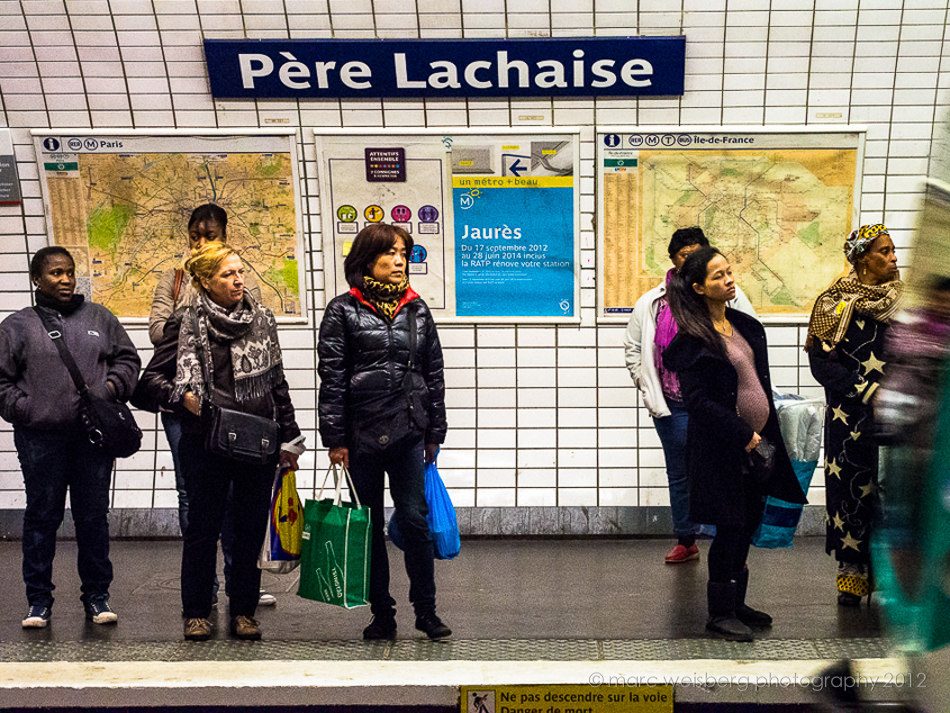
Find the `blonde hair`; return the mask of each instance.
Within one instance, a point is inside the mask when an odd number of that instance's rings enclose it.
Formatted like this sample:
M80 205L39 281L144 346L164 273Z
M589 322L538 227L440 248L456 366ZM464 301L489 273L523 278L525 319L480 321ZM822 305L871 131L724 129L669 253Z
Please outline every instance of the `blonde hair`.
M201 280L210 280L216 275L223 261L232 255L240 256L234 248L220 241L211 241L201 248L192 251L191 256L186 262L184 267L192 277L192 283L196 289L204 289Z

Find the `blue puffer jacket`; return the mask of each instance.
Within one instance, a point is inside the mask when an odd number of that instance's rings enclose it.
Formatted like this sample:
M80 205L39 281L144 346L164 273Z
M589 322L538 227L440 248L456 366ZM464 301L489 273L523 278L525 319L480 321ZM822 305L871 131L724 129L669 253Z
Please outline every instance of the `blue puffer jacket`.
M321 324L318 347L320 384L319 403L319 430L325 447L380 448L402 437L422 435L427 443L443 444L447 428L444 395L443 356L435 324L426 303L410 288L402 299L392 320L381 314L355 289L337 297L328 304ZM415 348L410 355L411 321L415 321L416 335Z

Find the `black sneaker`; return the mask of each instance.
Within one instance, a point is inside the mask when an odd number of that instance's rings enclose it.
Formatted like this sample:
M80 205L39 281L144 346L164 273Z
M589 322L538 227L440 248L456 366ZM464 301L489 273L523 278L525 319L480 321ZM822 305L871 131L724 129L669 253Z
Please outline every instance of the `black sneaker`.
M51 616L51 611L50 607L43 605L31 605L28 610L26 617L22 621L22 628L45 628L49 623Z
M396 638L397 626L393 613L388 615L374 615L372 622L363 630L363 638L366 640L393 640Z
M117 615L111 607L108 599L90 600L84 604L86 619L100 625L105 624L113 624L117 622Z
M429 612L416 617L415 628L425 633L430 639L435 640L450 636L452 632L441 620L434 612Z

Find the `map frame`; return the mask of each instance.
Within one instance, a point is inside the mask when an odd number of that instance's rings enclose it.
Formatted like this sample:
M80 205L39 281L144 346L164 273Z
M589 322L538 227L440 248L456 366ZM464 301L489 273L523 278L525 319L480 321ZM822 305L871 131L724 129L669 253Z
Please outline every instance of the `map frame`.
M256 261L247 261L251 268L247 285L274 313L279 322L291 324L309 324L311 310L307 281L307 256L303 231L302 184L300 176L301 146L299 128L251 129L124 129L110 128L99 130L66 128L31 130L42 192L47 245L62 244L77 253L77 291L98 302L93 292L92 262L72 235L61 242L63 230L55 227L49 180L60 178L82 180L79 164L79 155L107 154L140 156L154 154L185 155L190 166L192 156L286 155L288 164L280 172L285 178L279 193L290 195L282 214L293 210L293 238L285 228L282 250L294 250L284 258L282 269L289 291L281 298L278 290L268 299L266 270ZM161 253L161 268L148 269L149 284L155 283L163 270L181 266L187 243L186 224L189 211L209 199L201 198L175 212L174 236L181 243L169 244L167 254ZM263 249L264 245L254 245L253 234L246 229L255 227L253 215L261 216L260 226L276 211L271 207L255 212L249 209L239 222L229 209L228 237L242 252ZM148 323L148 314L129 314L127 310L110 307L123 324L138 325ZM291 301L285 311L278 307L289 296ZM273 161L279 166L283 159L279 157ZM50 163L59 163L60 172Z
M850 204L828 222L836 226L832 234L816 236L824 252L840 263L840 270L823 261L828 283L847 272L847 264L839 248L859 218L866 125L829 124L817 126L619 126L598 126L595 133L597 198L597 322L602 323L627 323L636 299L660 282L670 264L664 242L660 251L660 231L654 230L653 244L648 244L643 225L644 217L637 213L639 202L626 211L607 187L607 177L625 171L639 200L643 195L639 161L641 152L654 159L659 155L687 155L709 157L742 152L744 158L767 160L770 154L804 152L806 160L816 160L824 155L810 152L830 152L847 153L847 163L853 161L853 180L848 171L838 176L841 183L834 187ZM772 306L759 317L766 323L806 324L810 311L810 304L799 310L793 306L783 310ZM608 274L608 265L630 264L634 259L636 264L628 272L638 271L635 285L630 284L633 277ZM816 296L825 286L804 281L796 285L799 296L804 288ZM666 242L675 228L698 224L693 220L667 226L664 233ZM737 283L743 284L742 254L734 261ZM621 245L615 237L625 229L631 232L631 239ZM656 211L674 214L673 206L658 207ZM716 235L706 232L713 245L717 245ZM728 245L719 245L729 257ZM617 295L626 292L622 301Z

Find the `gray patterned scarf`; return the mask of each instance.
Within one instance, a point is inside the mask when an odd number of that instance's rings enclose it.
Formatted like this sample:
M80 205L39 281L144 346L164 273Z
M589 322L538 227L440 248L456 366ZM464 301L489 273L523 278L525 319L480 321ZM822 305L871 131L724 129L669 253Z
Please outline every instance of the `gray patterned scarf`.
M173 398L179 401L189 389L202 401L210 400L214 385L213 362L210 345L210 339L229 342L235 387L235 399L240 402L261 396L270 391L283 377L281 354L277 337L276 321L270 310L260 307L245 289L243 300L230 312L215 303L200 289L194 305L184 311L178 345L177 368Z

